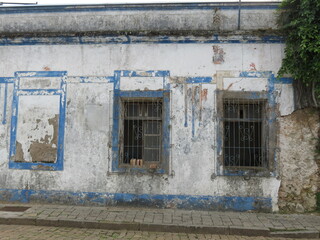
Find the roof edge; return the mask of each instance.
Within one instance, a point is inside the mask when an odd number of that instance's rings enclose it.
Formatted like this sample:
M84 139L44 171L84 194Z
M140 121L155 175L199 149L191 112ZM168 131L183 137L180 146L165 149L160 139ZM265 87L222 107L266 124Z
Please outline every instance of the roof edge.
M237 2L210 2L212 3L204 2L197 3L159 3L121 4L95 4L73 5L42 5L10 6L0 6L0 14L28 13L32 13L63 12L81 12L110 11L152 11L159 10L157 11L166 10L186 10L190 9L209 10L216 8L223 10L239 9L239 3ZM242 2L240 5L240 9L278 9L280 2L273 2Z

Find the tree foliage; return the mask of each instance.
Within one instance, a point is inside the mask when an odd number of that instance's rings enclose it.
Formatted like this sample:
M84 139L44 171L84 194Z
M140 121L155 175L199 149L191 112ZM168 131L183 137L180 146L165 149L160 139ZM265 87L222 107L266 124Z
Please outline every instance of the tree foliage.
M294 78L294 83L310 91L312 101L308 104L319 107L320 97L320 0L283 0L279 11L278 22L279 27L285 38L286 44L285 51L285 55L278 75L290 74Z

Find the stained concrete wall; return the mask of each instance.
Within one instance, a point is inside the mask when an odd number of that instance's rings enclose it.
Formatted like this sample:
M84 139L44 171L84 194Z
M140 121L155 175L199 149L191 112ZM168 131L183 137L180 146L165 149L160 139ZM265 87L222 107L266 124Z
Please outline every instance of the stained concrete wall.
M288 167L280 162L283 157L291 154L291 148L286 146L286 134L280 131L280 141L276 143L278 149L288 149L284 156L277 151L274 160L275 167L268 176L223 175L218 161L219 150L217 107L217 89L237 92L250 91L266 93L275 106L277 117L291 114L294 110L292 85L288 79L277 80L274 75L280 67L284 46L281 40L263 39L253 34L241 35L235 42L232 34L224 36L222 41L216 41L220 36L214 38L188 35L173 38L169 36L147 36L119 36L119 40L110 40L109 36L90 37L90 42L74 43L72 39L60 35L56 31L67 31L63 26L70 26L80 32L94 29L89 20L88 26L80 24L87 16L94 22L98 20L90 12L67 14L65 9L55 17L50 13L22 13L40 19L50 15L51 19L41 25L36 20L26 25L23 20L17 20L21 13L12 13L7 19L1 14L6 34L23 31L53 31L57 38L46 37L30 38L23 35L2 41L0 48L0 84L1 88L0 103L1 132L0 153L0 199L7 201L36 201L85 204L138 204L165 207L179 207L208 209L278 211L278 194L281 183L280 174ZM151 92L157 90L169 92L169 155L165 172L156 174L148 172L134 172L120 173L114 170L113 132L116 122L114 117L115 91L129 91L143 92L147 90ZM180 15L186 19L190 16L203 16L201 11L208 11L208 19L212 18L212 10L175 10L169 13L165 12L130 12L131 18L143 18L148 14L156 19L168 17L177 29L208 29L212 27L196 25L204 20L200 17L191 27L178 19ZM48 160L46 164L38 165L30 147L34 145L57 150L57 156L40 154L40 158ZM264 21L260 24L273 24L273 11L268 8L260 10L270 21ZM114 11L100 13L107 19L128 18ZM221 13L227 19L236 19L237 11L231 9ZM76 16L73 24L58 25L55 19L70 21L72 14ZM122 41L127 37L140 39L135 44ZM252 22L247 20L242 23L250 29ZM16 31L11 28L14 21L18 21ZM258 16L257 10L251 9L253 16ZM62 76L56 76L56 71L63 71ZM122 30L118 22L113 28ZM247 13L241 16L248 20L249 9ZM283 117L281 124L290 124ZM147 26L148 17L142 26ZM229 25L222 28L229 31ZM254 29L262 27L255 24ZM164 37L166 42L159 42ZM59 135L55 135L58 127Z
M12 8L0 8L1 15L0 20L3 24L0 27L0 32L15 34L16 33L26 33L30 34L41 33L82 33L111 31L115 32L124 31L188 31L186 32L203 30L207 31L214 30L230 31L241 30L269 30L277 28L275 18L275 9L278 4L265 4L263 3L258 5L247 3L242 4L240 16L239 15L239 8L237 4L215 3L206 3L198 4L169 4L119 5L100 5L92 6L90 11L87 10L88 6L50 6L28 7L29 13L23 10ZM239 28L239 17L240 19L240 30ZM20 14L11 14L12 12ZM95 12L94 16L91 12Z
M316 194L319 190L319 174L318 176L319 167L316 161L318 159L316 147L318 143L319 119L319 114L317 110L313 109L302 109L304 110L299 110L290 115L281 117L280 120L280 133L279 135L281 147L281 155L280 159L281 165L281 185L279 191L279 207L282 211L289 212L302 212L315 210L316 202Z

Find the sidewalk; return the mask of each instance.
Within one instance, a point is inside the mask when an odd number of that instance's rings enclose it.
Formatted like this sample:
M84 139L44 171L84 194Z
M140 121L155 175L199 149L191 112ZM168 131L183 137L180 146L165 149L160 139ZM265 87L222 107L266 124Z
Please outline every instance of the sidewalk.
M56 205L16 204L0 204L0 219L0 224L33 225L42 226L57 226L120 230L122 229L136 231L178 232L191 233L216 234L254 236L280 237L303 238L319 238L320 226L320 216L291 214L293 215L281 214L251 213L227 212L195 211L164 209L133 208L125 207L98 207L76 206ZM4 206L14 206L16 209L1 210ZM18 206L30 207L26 210L22 209L17 209Z

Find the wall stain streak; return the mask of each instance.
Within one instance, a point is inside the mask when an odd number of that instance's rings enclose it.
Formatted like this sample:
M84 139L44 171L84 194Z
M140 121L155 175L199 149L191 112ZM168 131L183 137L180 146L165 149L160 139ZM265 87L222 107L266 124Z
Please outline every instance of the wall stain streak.
M192 137L196 136L195 135L195 93L196 87L192 87L192 100L191 98L192 102L191 100L192 104Z
M199 127L201 126L202 116L202 112L203 108L202 101L203 100L202 95L202 86L200 83L199 88L199 96L200 94L199 101Z
M208 89L203 89L201 92L201 100L203 101L207 101Z
M184 112L185 110L185 120L184 127L188 127L188 88L187 84L184 84L184 95L185 107Z

